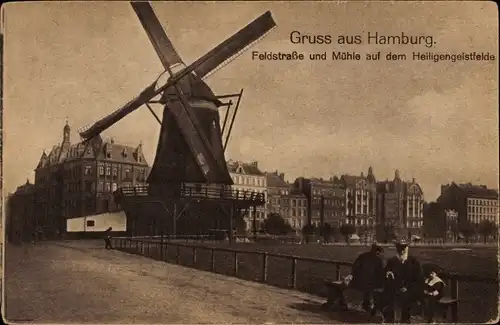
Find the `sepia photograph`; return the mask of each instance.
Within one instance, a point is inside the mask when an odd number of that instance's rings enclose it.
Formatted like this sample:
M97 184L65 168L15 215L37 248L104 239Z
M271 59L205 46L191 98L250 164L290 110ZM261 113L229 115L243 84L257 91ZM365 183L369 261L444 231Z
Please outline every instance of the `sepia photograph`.
M473 1L36 1L6 3L1 6L0 35L0 176L1 310L4 323L63 324L340 324L423 323L497 323L499 311L499 179L498 8L494 2Z

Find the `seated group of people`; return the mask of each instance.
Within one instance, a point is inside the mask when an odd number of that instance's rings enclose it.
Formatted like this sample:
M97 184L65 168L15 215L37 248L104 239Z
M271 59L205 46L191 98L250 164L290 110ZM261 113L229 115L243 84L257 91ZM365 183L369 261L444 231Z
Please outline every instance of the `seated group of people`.
M363 308L373 314L378 310L382 311L384 322L394 322L396 301L401 309L401 323L410 323L412 307L417 304L424 309L427 322L433 322L436 307L443 294L445 284L437 275L437 267L430 264L424 275L420 264L416 258L408 255L409 249L407 241L402 240L395 243L396 249L396 256L389 258L384 268L382 256L383 248L375 243L369 252L362 253L355 261L352 268L352 275L347 277L344 282L346 286L363 292ZM341 306L348 306L342 293L340 299ZM375 291L379 293L374 301L373 295Z

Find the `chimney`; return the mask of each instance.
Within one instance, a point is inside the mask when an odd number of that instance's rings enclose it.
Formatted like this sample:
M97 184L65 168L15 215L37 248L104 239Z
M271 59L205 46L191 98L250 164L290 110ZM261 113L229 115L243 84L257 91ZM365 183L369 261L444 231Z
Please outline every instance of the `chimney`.
M116 143L115 142L113 137L111 137L110 142L112 144Z
M284 173L280 173L279 176L283 181L284 179Z
M252 163L251 161L251 166L257 168L258 168L258 162L257 161L253 161Z

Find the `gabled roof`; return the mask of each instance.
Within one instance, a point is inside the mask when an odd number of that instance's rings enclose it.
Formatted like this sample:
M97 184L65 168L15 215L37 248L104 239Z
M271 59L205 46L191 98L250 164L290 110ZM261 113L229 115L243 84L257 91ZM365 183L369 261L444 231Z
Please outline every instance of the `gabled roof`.
M244 174L260 176L264 176L265 175L258 167L258 166L257 162L247 163L242 162L238 161L231 161L231 160L227 162L228 169L230 173Z
M135 147L114 143L113 140L104 141L99 137L98 137L86 146L85 144L81 142L70 145L55 145L47 156L44 151L37 166L37 169L65 162L77 160L84 158L90 158L102 160L107 160L118 161L128 163L139 163L147 165L147 163L142 151L142 143Z
M347 186L354 185L359 181L364 179L365 178L360 176L346 175L342 175L341 178L345 183Z
M273 172L271 173L264 173L266 174L267 182L267 187L275 187L286 188L290 187L290 183L289 185L284 179L283 180L277 172Z

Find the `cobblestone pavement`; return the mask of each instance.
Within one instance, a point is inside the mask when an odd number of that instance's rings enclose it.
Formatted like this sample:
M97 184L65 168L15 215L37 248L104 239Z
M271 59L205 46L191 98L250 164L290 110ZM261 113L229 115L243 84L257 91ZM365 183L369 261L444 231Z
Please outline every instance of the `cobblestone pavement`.
M6 319L12 322L21 321L43 323L235 323L337 323L338 315L326 314L319 311L320 298L294 291L280 289L260 284L156 261L116 251L105 250L102 243L93 241L26 244L22 246L6 245L5 262ZM350 320L361 323L369 321L362 317Z

